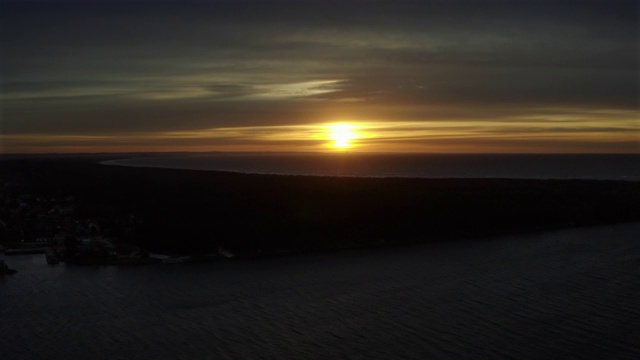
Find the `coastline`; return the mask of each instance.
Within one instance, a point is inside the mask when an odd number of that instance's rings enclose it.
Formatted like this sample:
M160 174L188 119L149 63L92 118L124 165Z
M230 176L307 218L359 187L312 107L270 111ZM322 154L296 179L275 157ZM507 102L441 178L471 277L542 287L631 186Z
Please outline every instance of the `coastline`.
M179 255L212 253L227 251L240 258L275 256L282 254L477 239L502 235L528 233L566 228L640 221L640 183L631 181L589 180L480 179L364 178L243 174L239 173L100 165L93 159L41 159L3 162L4 182L34 196L56 194L75 198L74 209L76 218L94 220L126 241L149 251ZM128 228L118 228L125 221Z

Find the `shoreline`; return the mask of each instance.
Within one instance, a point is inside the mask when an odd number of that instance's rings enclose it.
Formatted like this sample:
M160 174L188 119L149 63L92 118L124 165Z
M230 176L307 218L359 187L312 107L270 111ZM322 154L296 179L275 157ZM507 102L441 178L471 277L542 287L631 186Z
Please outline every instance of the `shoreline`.
M296 251L254 254L234 254L228 257L217 254L204 254L176 255L156 253L150 254L149 258L99 263L63 262L68 265L82 267L86 266L111 267L165 266L201 264L224 262L240 262L258 260L274 260L280 258L289 258L338 254L345 254L363 252L381 252L394 251L407 252L413 249L421 250L431 246L438 248L444 246L455 245L464 246L481 242L498 242L508 240L512 238L526 239L539 237L560 235L565 232L577 231L581 232L591 230L597 231L602 229L627 227L635 229L640 227L640 220L620 223L614 223L599 225L590 225L542 230L534 230L526 232L508 233L491 235L480 238L464 238L451 241L431 242L415 242L407 244L391 244L365 245L357 247L349 247L329 249L321 249L305 251ZM0 252L4 259L0 257L3 261L14 256ZM22 253L18 256L34 256L42 253ZM14 274L16 270L11 269Z
M590 180L552 180L477 178L450 179L412 178L372 178L266 175L191 170L102 165L88 159L59 159L55 160L27 160L3 162L4 175L1 179L13 195L28 193L31 198L59 196L73 200L73 219L80 222L95 221L109 235L153 252L177 254L203 254L227 251L241 257L277 256L284 253L311 252L480 239L492 236L528 233L568 228L640 221L640 183L632 181Z

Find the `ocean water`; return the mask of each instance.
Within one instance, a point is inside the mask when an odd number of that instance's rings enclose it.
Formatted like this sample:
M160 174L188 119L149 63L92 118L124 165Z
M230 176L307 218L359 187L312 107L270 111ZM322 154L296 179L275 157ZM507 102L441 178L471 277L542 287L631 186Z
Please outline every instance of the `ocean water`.
M157 155L105 161L104 164L128 166L228 171L247 173L291 175L378 177L466 178L514 178L537 179L567 179L640 180L640 154L614 155L589 155L575 154L571 155L483 154L474 155L464 154L374 154L341 153L329 154L239 154L210 153L206 154L172 155L167 156Z
M487 239L482 241L433 244L401 248L369 249L319 254L296 255L277 258L189 265L181 264L126 267L47 265L43 255L2 257L10 267L20 270L16 275L0 278L0 359L402 359L639 359L640 351L640 223Z

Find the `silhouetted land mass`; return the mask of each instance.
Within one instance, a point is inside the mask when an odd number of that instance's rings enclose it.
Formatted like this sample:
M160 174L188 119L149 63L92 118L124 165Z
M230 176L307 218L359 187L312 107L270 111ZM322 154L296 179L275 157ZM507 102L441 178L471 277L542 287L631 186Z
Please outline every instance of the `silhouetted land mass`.
M108 234L149 250L173 253L207 253L222 248L244 256L255 256L282 252L311 251L364 246L399 245L484 237L501 234L548 230L566 227L608 224L640 220L640 183L624 181L558 180L374 178L353 178L259 175L204 171L108 166L98 164L103 158L66 158L7 160L0 162L4 190L28 192L36 196L73 197L76 218L96 220ZM127 227L117 225L126 222Z
M11 269L3 262L5 261L0 260L0 276L5 275L11 275L16 273L17 271L13 269Z

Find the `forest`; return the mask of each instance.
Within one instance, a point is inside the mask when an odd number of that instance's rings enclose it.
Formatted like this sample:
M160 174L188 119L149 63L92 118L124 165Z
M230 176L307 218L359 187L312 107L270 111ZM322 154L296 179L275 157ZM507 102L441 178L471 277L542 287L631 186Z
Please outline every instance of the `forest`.
M476 239L491 236L635 221L640 220L640 183L628 181L478 179L367 178L261 175L224 172L109 166L99 164L105 157L50 157L23 159L7 159L0 161L0 178L3 195L0 217L4 241L18 241L19 236L37 238L52 237L63 230L73 237L80 224L92 224L92 231L106 237L114 237L148 250L176 254L197 254L223 250L247 257L292 252L320 251L371 246L405 245L431 242ZM59 199L70 210L52 226L32 226L46 220L53 210L36 211L42 199ZM49 208L54 209L53 200L49 200Z

